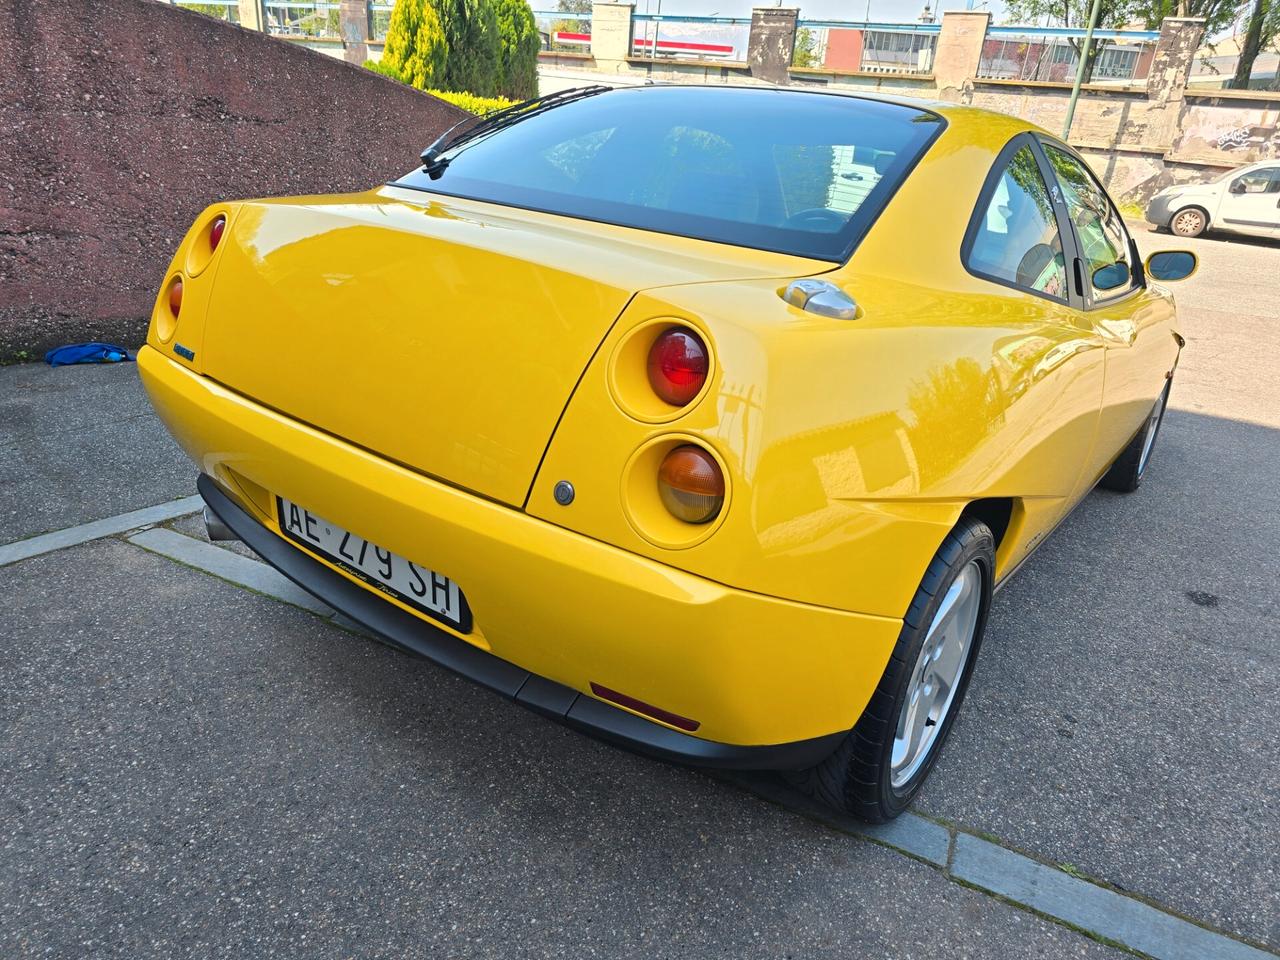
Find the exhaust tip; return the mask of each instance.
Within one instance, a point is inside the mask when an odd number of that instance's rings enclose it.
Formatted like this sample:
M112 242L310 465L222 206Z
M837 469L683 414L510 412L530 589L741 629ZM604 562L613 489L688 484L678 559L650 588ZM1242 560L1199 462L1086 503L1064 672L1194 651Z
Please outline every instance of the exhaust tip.
M203 510L203 518L208 538L212 541L235 541L241 539L206 505Z

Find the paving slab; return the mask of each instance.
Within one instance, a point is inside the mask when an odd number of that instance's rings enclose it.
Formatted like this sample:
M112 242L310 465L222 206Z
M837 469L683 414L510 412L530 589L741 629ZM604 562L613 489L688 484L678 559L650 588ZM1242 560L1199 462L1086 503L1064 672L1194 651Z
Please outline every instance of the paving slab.
M195 469L152 413L133 363L52 368L36 363L0 367L0 544L157 504L194 493Z
M769 804L699 773L638 758L565 730L437 669L334 627L299 609L251 593L112 538L15 563L0 578L0 602L8 613L0 658L0 954L9 957L361 956L366 957L671 957L1118 958L1128 955L949 880L938 870Z

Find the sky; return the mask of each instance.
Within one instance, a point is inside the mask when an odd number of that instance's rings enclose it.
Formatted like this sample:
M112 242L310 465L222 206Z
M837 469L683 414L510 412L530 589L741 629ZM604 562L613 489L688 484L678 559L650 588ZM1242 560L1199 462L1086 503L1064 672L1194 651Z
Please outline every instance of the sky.
M868 0L786 0L785 6L798 6L802 19L867 20ZM754 3L750 0L662 0L662 12L672 14L738 16L749 17L753 6L773 5L766 2ZM870 0L870 20L885 22L915 21L924 7L924 0ZM950 9L966 9L966 0L940 0L935 13ZM658 0L648 0L648 11L645 0L635 0L637 13L656 13ZM1004 7L1000 0L990 0L981 8L991 10L997 20L1001 17Z

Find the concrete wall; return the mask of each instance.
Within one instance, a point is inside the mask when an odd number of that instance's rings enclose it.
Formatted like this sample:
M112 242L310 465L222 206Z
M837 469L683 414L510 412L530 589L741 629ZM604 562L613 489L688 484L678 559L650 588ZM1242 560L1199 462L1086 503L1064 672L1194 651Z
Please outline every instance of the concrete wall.
M361 190L407 171L434 134L463 115L452 106L363 70L264 35L148 0L0 0L0 359L66 342L93 339L138 343L172 251L197 213L216 198Z

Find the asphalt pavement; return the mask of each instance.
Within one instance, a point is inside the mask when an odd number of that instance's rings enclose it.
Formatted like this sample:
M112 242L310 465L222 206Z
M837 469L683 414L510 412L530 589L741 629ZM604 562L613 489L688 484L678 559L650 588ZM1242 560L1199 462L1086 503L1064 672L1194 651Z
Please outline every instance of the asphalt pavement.
M1235 956L1243 941L1280 952L1280 627L1280 403L1280 246L1141 235L1144 248L1193 247L1204 266L1177 290L1188 343L1148 481L1131 497L1095 492L999 596L965 711L910 823L943 836L940 858L817 816L776 781L716 777L630 755L587 739L260 589L159 554L123 532L0 565L0 957L415 957L1124 957L1131 951L1066 925L1036 898L965 878L956 855L977 844L1102 892L1117 891L1226 935L1195 956ZM191 495L195 472L149 411L131 366L58 369L0 368L0 545ZM199 544L199 524L191 516L168 522L174 536Z

